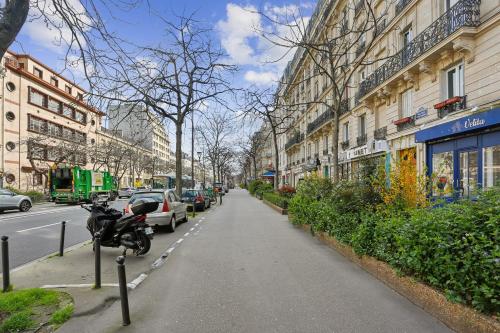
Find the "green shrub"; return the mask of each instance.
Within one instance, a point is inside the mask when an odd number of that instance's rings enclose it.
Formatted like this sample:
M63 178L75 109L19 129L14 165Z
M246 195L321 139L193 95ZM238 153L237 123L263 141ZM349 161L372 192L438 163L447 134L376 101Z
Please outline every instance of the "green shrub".
M32 190L28 191L22 191L18 189L11 187L7 187L9 190L17 194L24 195L30 197L33 203L42 201L46 198L45 197L44 193L37 191Z
M273 192L265 192L267 193L263 193L263 198L277 206L282 207L280 208L286 209L288 208L288 204L290 199L287 197L285 197Z
M258 179L254 180L253 180L249 183L248 188L249 192L251 195L255 195L255 193L258 188L263 182L262 180Z

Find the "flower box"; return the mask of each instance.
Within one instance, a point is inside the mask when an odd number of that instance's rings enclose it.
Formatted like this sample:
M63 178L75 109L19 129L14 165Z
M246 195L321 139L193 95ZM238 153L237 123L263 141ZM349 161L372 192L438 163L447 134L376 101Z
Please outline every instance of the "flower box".
M393 122L396 126L397 125L408 123L412 121L413 119L413 117L404 117L406 118L402 118L397 120Z
M446 100L436 104L434 106L435 109L441 109L449 105L462 101L462 97L460 96L457 96L447 99Z

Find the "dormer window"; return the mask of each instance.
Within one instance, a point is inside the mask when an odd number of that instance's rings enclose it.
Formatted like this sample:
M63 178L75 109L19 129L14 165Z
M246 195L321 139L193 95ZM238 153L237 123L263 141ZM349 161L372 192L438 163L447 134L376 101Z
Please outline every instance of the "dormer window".
M54 77L51 77L50 81L51 85L56 86L54 87L58 87L58 79Z
M67 85L65 85L65 92L71 95L72 94L72 90L71 86Z
M77 93L77 98L79 101L83 101L83 94L81 93Z
M36 67L34 67L33 72L33 74L41 79L43 79L43 71Z

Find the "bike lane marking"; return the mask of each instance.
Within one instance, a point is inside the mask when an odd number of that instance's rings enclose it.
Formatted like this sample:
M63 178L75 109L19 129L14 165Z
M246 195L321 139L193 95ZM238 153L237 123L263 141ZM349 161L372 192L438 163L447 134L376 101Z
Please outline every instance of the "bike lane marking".
M56 225L61 225L61 222L58 222L54 223L41 226L34 227L32 228L24 229L16 231L18 233L20 233L28 231L40 229ZM70 222L70 220L66 220L66 222Z

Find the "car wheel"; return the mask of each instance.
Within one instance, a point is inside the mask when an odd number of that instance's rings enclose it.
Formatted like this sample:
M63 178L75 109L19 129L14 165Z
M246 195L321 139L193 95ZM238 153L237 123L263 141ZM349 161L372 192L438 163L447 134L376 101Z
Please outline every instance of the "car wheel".
M185 217L183 220L183 222L188 222L188 215L186 210Z
M20 204L19 209L21 212L25 212L29 211L31 207L31 203L27 200L23 200Z
M167 229L168 231L173 233L174 231L175 233L176 223L176 219L174 215L171 219L170 223L167 227Z

